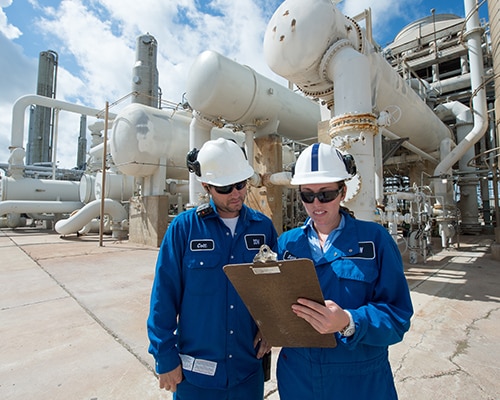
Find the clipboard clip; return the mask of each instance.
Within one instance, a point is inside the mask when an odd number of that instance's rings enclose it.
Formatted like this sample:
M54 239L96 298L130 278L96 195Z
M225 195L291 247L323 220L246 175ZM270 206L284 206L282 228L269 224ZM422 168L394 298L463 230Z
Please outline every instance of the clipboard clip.
M268 245L264 244L260 247L260 248L259 252L254 256L253 263L261 263L276 262L277 260L277 254L271 250L271 249Z
M260 248L259 252L254 256L252 270L255 275L272 274L277 274L281 273L281 269L277 263L277 254L271 250L271 249L268 245L264 244Z

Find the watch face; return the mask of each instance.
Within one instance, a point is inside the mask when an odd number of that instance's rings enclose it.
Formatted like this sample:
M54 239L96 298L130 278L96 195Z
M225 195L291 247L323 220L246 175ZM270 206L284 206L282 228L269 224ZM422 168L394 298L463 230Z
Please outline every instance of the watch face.
M353 335L355 331L355 328L351 327L348 327L342 334L343 336L348 337Z

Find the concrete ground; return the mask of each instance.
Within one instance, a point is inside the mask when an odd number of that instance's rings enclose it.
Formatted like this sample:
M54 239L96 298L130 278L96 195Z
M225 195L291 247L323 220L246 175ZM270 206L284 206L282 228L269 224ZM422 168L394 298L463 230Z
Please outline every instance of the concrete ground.
M101 247L97 235L62 238L56 234L30 228L0 230L0 399L46 400L171 399L171 394L159 390L151 356L147 352L148 343L145 326L157 249L105 237ZM440 251L423 263L406 265L406 274L411 288L415 312L411 328L403 342L391 347L390 356L400 399L422 400L443 399L500 399L500 263L491 258L492 236L462 236L460 246ZM266 384L266 399L279 400L274 372L273 379Z

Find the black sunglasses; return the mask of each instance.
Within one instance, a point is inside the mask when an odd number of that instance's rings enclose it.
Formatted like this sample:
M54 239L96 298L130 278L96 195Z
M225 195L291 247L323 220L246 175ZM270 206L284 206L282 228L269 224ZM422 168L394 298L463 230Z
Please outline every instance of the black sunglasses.
M307 191L301 191L300 194L302 201L309 204L313 203L316 197L320 203L327 203L332 201L336 199L338 195L342 193L343 187L336 190L322 191L316 193Z
M239 191L246 187L247 181L245 180L234 184L223 186L215 186L211 185L215 190L217 193L222 194L228 194L232 192L234 188Z

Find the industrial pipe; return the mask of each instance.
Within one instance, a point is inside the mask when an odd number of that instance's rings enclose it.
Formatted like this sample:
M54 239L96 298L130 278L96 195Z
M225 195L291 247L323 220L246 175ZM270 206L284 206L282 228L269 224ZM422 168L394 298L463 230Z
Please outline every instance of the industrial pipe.
M80 199L79 186L79 182L73 181L68 181L26 178L16 179L9 177L3 177L0 180L0 201L9 200L17 200L28 199L41 202L50 201L77 201Z
M481 29L475 0L464 0L466 16L468 16L466 24L466 31L464 36L467 40L471 79L471 91L476 94L472 99L472 103L474 112L473 116L474 124L471 131L458 144L455 148L446 155L438 165L434 171L434 187L435 193L438 199L442 197L447 200L448 183L441 177L447 177L453 165L471 149L480 139L487 130L488 124L486 93L483 83L483 76L484 70L481 43ZM454 233L445 217L439 224L439 230L442 240L443 247L446 247L449 241L449 235Z
M70 213L82 207L83 203L75 201L45 201L15 200L0 201L0 216L12 213L16 213L20 214L25 213L27 214L32 213Z
M56 221L55 230L60 234L65 235L78 232L92 220L100 215L101 200L95 200L82 207L68 219ZM128 220L128 214L124 207L119 202L109 199L104 199L104 213L111 216L113 223L112 228L113 232L113 236L118 235L121 239L123 236L123 232L127 230L123 226L123 222Z
M467 135L438 165L434 172L434 176L438 177L446 174L449 169L483 136L487 129L487 113L486 92L484 88L482 78L484 70L481 43L481 31L478 13L477 13L475 0L464 0L466 15L471 17L467 19L465 36L467 40L471 78L471 91L477 95L472 99L474 112L473 116L474 124L473 128ZM442 194L442 188L436 179L438 188L435 193L438 195Z
M11 142L10 149L22 148L24 141L25 109L29 106L34 104L51 108L55 108L81 114L92 116L99 118L103 118L103 111L96 109L76 104L74 104L39 95L28 95L20 97L14 104L13 109L12 119ZM109 117L113 119L116 115L110 112Z

